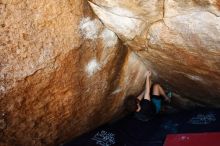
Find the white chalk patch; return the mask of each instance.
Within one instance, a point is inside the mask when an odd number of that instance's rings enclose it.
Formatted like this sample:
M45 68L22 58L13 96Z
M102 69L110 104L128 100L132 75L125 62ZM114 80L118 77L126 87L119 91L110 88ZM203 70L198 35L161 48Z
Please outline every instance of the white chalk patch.
M193 75L185 74L186 76L192 80L197 81L198 81L202 82L203 80L201 77Z
M6 90L6 88L5 87L1 85L0 88L0 93L4 93Z
M133 18L137 17L130 11L126 9L118 7L115 7L111 9L111 12L115 14L116 15L118 15L126 17L135 17Z
M201 77L194 75L187 74L183 72L177 71L172 71L180 74L181 74L190 79L196 81L204 82L204 81Z
M110 48L115 46L118 40L118 39L115 33L110 30L106 28L105 28L102 33L101 36L101 37L103 40L103 42L105 46L103 47L107 48Z
M94 40L95 39L98 37L98 34L101 27L101 22L97 19L91 20L91 18L89 17L85 18L84 18L80 21L80 25L79 27L80 31L85 38L88 39Z
M112 92L112 95L116 94L122 91L122 89L118 88L116 90Z
M88 76L92 76L93 75L98 71L101 69L101 65L98 63L96 59L92 59L88 64L87 63L86 70L88 74Z

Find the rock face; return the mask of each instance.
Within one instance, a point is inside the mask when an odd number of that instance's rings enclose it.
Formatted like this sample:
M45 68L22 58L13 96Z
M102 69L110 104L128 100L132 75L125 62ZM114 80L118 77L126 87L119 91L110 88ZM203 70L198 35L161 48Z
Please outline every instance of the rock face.
M137 1L121 0L114 1L106 0L91 0L90 4L96 14L109 29L118 34L125 44L131 47L134 52L139 55L143 61L154 65L153 66L152 71L154 69L156 81L160 82L168 88L169 88L177 94L202 104L213 106L220 107L220 36L220 4L219 0L191 0L187 1L165 0L135 0ZM117 21L119 19L122 21Z
M144 74L147 68L152 69L154 80L160 82L180 96L206 105L220 106L220 64L220 3L216 0L193 0L189 1L163 0L93 0L89 1L83 0L46 0L29 1L25 0L1 0L0 5L0 106L0 145L8 146L17 145L28 146L57 145L122 115L126 112L125 102L130 95L136 95L141 91L144 84Z
M9 146L18 145L26 146L57 145L109 121L125 112L124 103L126 97L130 95L136 95L142 88L144 83L143 76L145 70L145 66L140 60L138 56L123 45L114 32L105 27L93 13L87 1L81 0L73 0L69 1L57 0L45 0L29 1L13 0L13 1L0 1L0 33L0 109L0 145L5 145Z

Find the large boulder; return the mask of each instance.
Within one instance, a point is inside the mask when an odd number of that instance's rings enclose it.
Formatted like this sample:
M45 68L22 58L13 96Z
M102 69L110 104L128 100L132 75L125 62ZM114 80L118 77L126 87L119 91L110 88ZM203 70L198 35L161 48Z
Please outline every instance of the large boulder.
M118 0L114 1L106 0L90 0L90 4L94 11L103 23L107 27L118 35L125 44L131 47L134 52L147 64L153 64L154 77L156 78L156 81L161 83L167 88L183 98L189 99L201 104L211 106L220 107L220 36L220 4L219 0L190 0L186 1L166 0L137 0L133 1L125 0Z
M144 82L144 73L146 68L137 55L124 46L115 33L105 27L93 13L87 1L81 0L72 0L68 1L60 0L50 0L46 1L42 0L30 1L22 0L4 1L0 1L0 44L0 145L10 146L17 145L28 146L57 145L65 141L75 137L109 121L125 113L124 102L128 96L138 94L142 89Z
M220 107L220 46L220 4L218 0L191 0L187 1L165 0L92 0L88 2L84 0L50 0L46 1L42 0L29 1L25 0L1 0L0 5L0 113L0 145L8 146L17 145L27 146L34 145L57 145L65 141L78 136L83 133L93 129L126 113L125 103L130 95L136 95L142 90L144 83L144 74L147 68L153 71L153 79L173 91L175 96L182 101L184 106L191 104L191 100L202 105Z

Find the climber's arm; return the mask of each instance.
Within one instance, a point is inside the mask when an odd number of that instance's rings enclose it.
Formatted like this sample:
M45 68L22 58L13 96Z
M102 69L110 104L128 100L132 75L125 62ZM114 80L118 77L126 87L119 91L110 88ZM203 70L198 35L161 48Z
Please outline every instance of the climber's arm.
M141 93L137 98L140 102L142 100L144 96L145 90L141 92Z
M145 92L144 99L146 99L150 101L150 80L151 72L149 71L147 71L146 76L147 76L146 79L146 87Z

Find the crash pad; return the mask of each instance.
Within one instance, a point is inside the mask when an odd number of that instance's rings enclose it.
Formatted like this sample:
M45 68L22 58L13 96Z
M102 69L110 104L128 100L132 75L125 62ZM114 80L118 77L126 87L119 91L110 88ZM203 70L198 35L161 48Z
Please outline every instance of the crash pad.
M171 134L167 135L164 145L165 146L220 146L220 132L218 133L199 133L181 134Z

